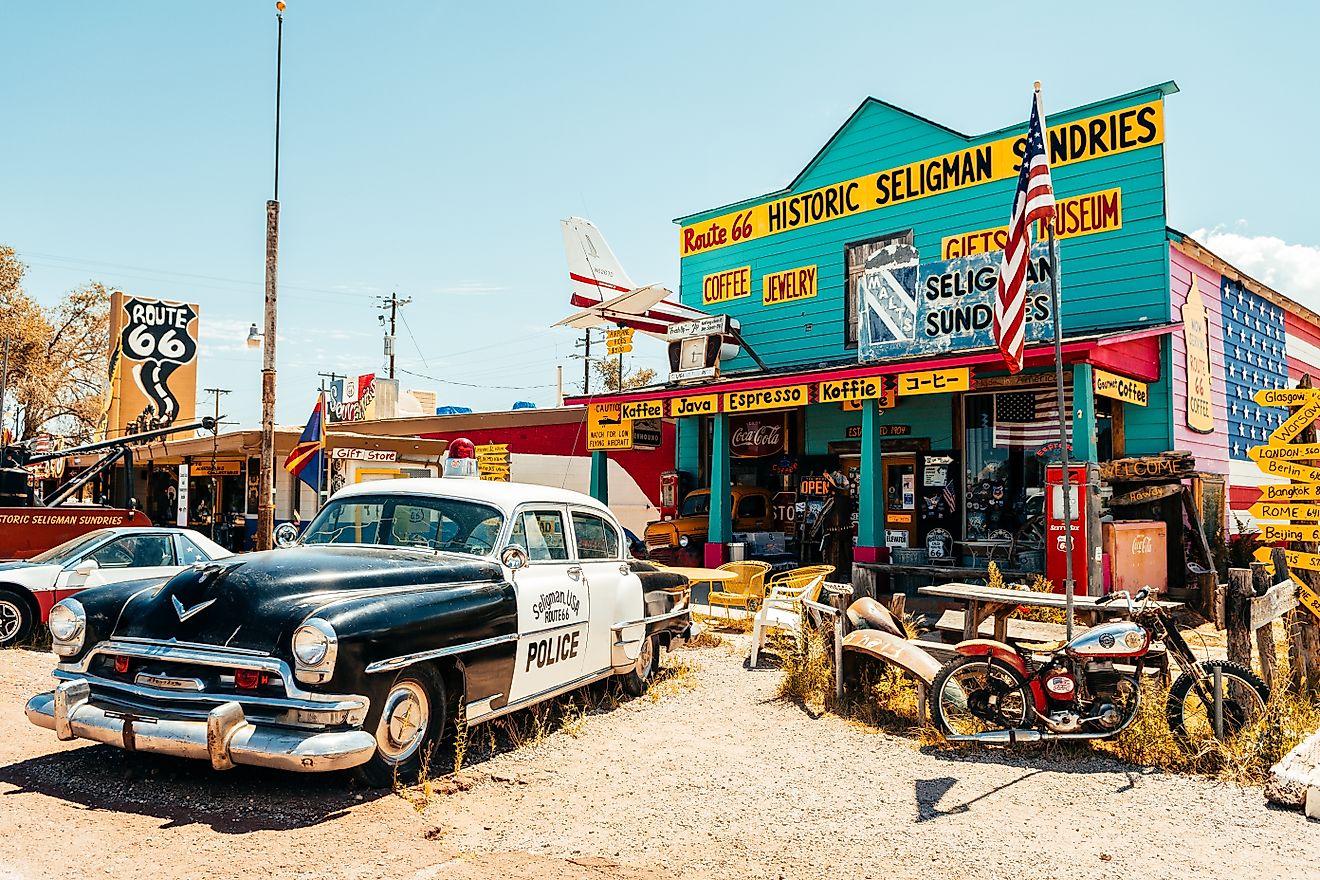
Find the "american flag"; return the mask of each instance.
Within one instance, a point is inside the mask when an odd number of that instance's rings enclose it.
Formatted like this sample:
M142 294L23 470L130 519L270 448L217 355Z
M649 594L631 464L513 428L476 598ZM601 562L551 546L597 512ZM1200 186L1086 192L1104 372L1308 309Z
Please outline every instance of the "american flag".
M1058 440L1059 422L1057 389L1051 387L1024 391L1000 392L995 395L993 439L994 446L1002 448L1023 447L1039 447ZM1066 411L1071 412L1071 391L1065 390ZM1068 419L1069 427L1072 420Z
M1008 240L1002 258L994 316L995 339L1009 371L1015 374L1022 369L1025 334L1026 269L1031 242L1029 229L1032 223L1041 220L1052 224L1056 214L1047 150L1043 132L1039 90L1034 95L1023 157L1010 220Z

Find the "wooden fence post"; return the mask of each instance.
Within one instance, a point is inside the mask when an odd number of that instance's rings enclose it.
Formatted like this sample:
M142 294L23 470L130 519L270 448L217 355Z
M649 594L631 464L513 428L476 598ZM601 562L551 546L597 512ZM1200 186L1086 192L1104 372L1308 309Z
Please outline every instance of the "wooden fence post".
M1254 632L1257 650L1260 660L1261 676L1267 687L1273 688L1277 670L1277 659L1273 634L1273 621L1267 621L1257 627ZM1254 593L1258 596L1264 596L1276 582L1286 580L1286 563L1284 576L1271 575L1264 563L1255 562L1251 564ZM1256 626L1257 622L1253 618L1249 625ZM1250 667L1248 655L1248 669Z
M1251 664L1250 623L1250 601L1254 594L1251 569L1234 568L1229 570L1229 582L1226 599L1227 655L1229 661L1242 664L1250 668Z

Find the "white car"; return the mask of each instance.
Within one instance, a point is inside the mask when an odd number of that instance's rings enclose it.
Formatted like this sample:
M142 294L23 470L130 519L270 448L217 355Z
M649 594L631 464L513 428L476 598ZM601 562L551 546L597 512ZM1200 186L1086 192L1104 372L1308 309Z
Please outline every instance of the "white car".
M7 647L27 637L38 620L44 623L53 605L65 598L93 587L133 580L159 578L162 582L194 562L205 562L230 556L231 552L195 531L181 528L122 527L102 529L80 535L27 560L0 563L0 648Z
M402 479L354 484L335 493L293 546L190 567L157 588L125 583L59 602L49 619L58 685L28 701L27 718L63 739L83 738L125 748L207 760L218 770L244 764L308 773L353 768L368 784L381 787L417 774L442 736L455 729L460 704L466 724L480 724L613 675L629 693L640 694L658 665L661 650L676 648L691 636L690 584L684 575L631 559L621 526L609 509L593 498L559 488L478 480L471 442L452 440L444 478Z

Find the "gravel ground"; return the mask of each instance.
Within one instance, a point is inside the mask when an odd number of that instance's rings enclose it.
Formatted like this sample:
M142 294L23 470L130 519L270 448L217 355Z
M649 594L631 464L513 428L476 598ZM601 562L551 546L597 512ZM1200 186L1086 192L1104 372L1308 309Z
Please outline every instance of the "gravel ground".
M1320 824L1265 806L1260 790L1151 772L1099 758L1061 763L1027 752L921 750L907 739L868 731L835 717L819 718L775 696L779 672L743 669L746 637L726 637L724 645L678 653L695 668L696 688L591 714L580 726L469 766L458 785L444 784L421 809L393 793L356 790L345 776L309 777L243 769L216 774L203 764L127 754L107 747L60 742L27 722L21 709L27 696L48 686L49 653L0 651L0 880L56 876L136 877L168 867L170 877L225 877L257 871L271 878L482 878L799 877L1110 878L1313 877L1320 852Z

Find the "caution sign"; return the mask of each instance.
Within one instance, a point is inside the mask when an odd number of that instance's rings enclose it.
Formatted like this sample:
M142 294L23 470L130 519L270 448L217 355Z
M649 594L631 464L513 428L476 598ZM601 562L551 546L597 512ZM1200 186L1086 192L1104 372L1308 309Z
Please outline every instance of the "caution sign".
M626 450L632 449L632 423L622 419L621 404L595 404L588 407L587 420L587 450L592 451Z
M484 480L508 482L511 480L511 459L508 444L486 444L475 446L476 455L480 477Z

